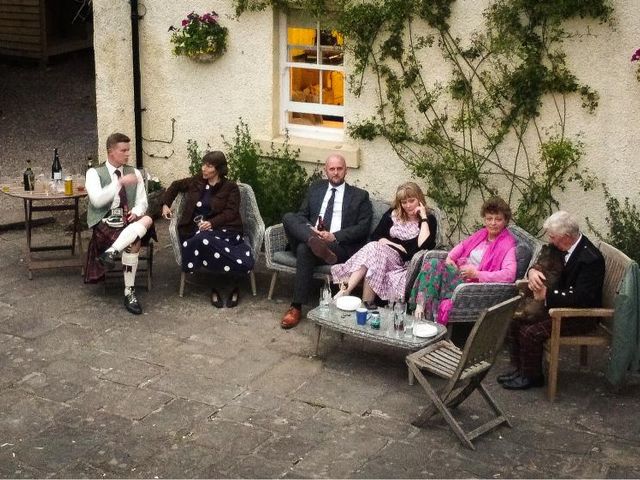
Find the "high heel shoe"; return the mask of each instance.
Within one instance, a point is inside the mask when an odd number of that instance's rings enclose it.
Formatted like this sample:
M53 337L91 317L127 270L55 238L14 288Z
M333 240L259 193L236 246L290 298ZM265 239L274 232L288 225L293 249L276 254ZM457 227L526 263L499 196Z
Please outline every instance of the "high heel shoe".
M226 306L228 307L226 308L233 308L237 306L239 301L239 291L238 287L234 287L234 288L229 295Z
M211 303L214 307L219 308L223 308L224 305L221 297L218 291L214 288L211 291L210 300L211 298Z

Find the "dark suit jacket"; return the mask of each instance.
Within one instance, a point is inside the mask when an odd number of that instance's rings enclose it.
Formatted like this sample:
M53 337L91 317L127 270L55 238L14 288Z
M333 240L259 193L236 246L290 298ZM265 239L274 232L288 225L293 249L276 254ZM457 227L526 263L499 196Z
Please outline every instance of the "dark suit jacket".
M602 254L587 237L583 235L564 268L558 282L547 290L546 304L548 308L569 307L600 307L602 302L602 292L605 270L605 262Z
M343 202L341 230L334 233L337 241L351 254L358 250L365 242L369 233L372 216L372 207L368 192L346 183ZM328 187L328 180L321 180L311 184L298 213L306 218L313 224L318 218L324 197Z
M210 207L212 214L204 219L209 221L214 229L226 227L241 232L243 227L240 212L240 193L237 183L224 179L214 186L211 196ZM163 204L171 205L179 192L184 192L186 196L184 209L178 224L178 230L181 238L192 236L195 232L195 225L192 221L196 204L200 199L207 183L200 174L192 177L174 181L166 191L163 200Z

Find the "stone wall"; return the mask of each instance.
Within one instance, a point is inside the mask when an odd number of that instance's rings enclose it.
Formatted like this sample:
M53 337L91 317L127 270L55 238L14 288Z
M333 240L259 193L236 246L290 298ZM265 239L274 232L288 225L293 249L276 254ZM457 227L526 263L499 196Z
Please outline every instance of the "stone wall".
M230 139L240 116L245 120L256 138L266 141L279 135L278 114L279 71L278 48L278 17L271 12L246 13L238 20L232 19L233 7L230 1L191 1L186 7L181 1L157 0L140 7L144 17L140 22L141 46L144 165L165 182L187 175L186 141L192 137L203 147L208 143L213 149L223 149L221 134ZM592 20L574 20L565 26L572 35L565 43L569 66L583 83L590 85L600 93L599 107L593 115L582 109L578 98L568 104L566 124L568 135L581 134L586 148L585 165L619 197L627 195L637 199L637 182L640 166L634 156L640 148L640 140L633 130L640 118L640 85L635 76L635 66L629 62L631 54L639 47L640 16L636 15L636 0L613 0L615 26L601 25ZM111 131L118 130L133 134L133 108L129 4L94 0L97 109L100 146ZM200 64L171 53L169 25L177 25L192 9L201 14L214 8L229 29L228 52L213 64ZM392 197L396 185L409 177L407 170L385 141L361 142L347 140L345 148L358 156L348 178L379 196ZM584 192L575 185L560 194L561 207L577 213L580 218L588 216L598 225L603 225L605 212L601 191ZM483 24L482 12L490 0L459 0L453 4L452 33L464 38ZM345 104L347 119L374 115L376 102L373 78L369 78L364 94L358 99L346 91ZM430 61L434 79L447 79L447 68L437 50ZM554 123L553 103L547 100L540 119L541 126ZM316 157L332 148L330 143L311 149ZM172 143L158 143L153 140L171 140L171 119L175 119L175 134Z

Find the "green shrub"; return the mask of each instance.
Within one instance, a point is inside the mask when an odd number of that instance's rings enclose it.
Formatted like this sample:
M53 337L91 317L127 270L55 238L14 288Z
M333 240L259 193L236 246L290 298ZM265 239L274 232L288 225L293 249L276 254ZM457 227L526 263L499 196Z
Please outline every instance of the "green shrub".
M235 133L232 141L227 141L223 136L229 168L228 177L233 180L249 184L254 190L261 215L267 226L280 223L284 212L297 211L311 181L320 177L318 168L309 176L305 170L297 161L299 157L299 150L292 150L288 143L288 136L282 147L275 147L273 143L269 152L263 152L259 145L252 138L247 125L240 118L240 122L235 128Z
M187 150L188 158L190 162L189 167L189 173L193 176L201 173L202 161L203 156L204 152L200 151L199 147L196 141L192 139L187 139ZM206 146L209 147L209 145Z
M636 262L640 263L640 213L636 205L631 203L627 196L622 203L617 199L612 197L605 184L603 184L605 200L608 213L606 222L609 227L609 234L605 236L594 228L589 218L586 219L590 228L599 239L603 240L622 251Z

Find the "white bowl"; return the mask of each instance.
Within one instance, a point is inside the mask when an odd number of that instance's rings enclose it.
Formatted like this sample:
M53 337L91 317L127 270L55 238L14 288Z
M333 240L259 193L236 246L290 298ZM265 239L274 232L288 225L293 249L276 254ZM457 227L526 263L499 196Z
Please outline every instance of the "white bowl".
M413 335L417 337L426 338L432 337L436 335L438 331L436 325L423 323L419 323L414 325L413 331Z
M336 299L336 305L339 309L347 311L355 311L361 304L361 300L359 297L351 296L343 296Z

